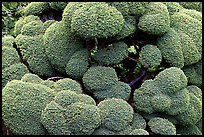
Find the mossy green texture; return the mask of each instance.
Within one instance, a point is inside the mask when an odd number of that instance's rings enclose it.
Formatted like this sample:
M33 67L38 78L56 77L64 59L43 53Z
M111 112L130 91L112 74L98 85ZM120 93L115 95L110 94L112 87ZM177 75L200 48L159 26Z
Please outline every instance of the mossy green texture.
M169 13L167 7L167 6L160 2L151 2L147 7L144 13L139 19L138 28L145 32L149 34L156 35L162 35L167 32L169 31L170 27L170 18Z
M74 32L83 38L88 39L102 38L106 38L114 36L121 31L124 24L124 19L122 14L116 8L109 5L103 2L99 2L95 3L93 5L88 3L87 5L85 2L84 6L76 10L72 16L71 23L71 31Z
M202 12L202 2L179 2L180 5L184 7L184 8L198 10L196 11Z
M38 84L36 84L24 82L17 80L13 80L8 83L3 89L2 96L2 117L4 121L4 123L14 134L23 135L43 135L45 134L45 130L40 121L40 117L42 111L48 102L49 103L54 97L54 95L51 89L45 86Z
M51 8L57 10L58 10L62 11L67 5L69 3L65 2L51 2L49 3L50 7Z
M102 90L98 90L92 93L94 93L94 94L97 98L98 99L102 100L108 98L114 98L125 99L127 100L130 96L131 91L131 87L126 83L119 81L115 83L111 86L112 87Z
M93 92L96 91L107 89L111 87L114 83L118 81L118 78L116 73L114 69L110 67L96 66L92 66L94 67L90 67L86 73L84 75L82 79L83 81L84 86L89 90Z
M8 82L12 80L16 80L14 79L19 80L25 75L25 74L29 72L28 68L24 64L19 62L20 63L16 63L11 65L10 66L3 69L2 70L2 89L7 83Z
M21 79L21 81L31 83L37 84L41 84L43 81L38 75L30 73L28 73L24 75Z
M170 115L176 115L186 111L187 107L188 107L190 98L189 96L189 92L186 88L187 84L187 79L182 70L178 68L174 67L172 67L166 69L162 71L152 80L147 80L142 84L140 88L135 90L133 99L135 103L136 108L139 110L150 114L154 112L162 112L166 113Z
M162 58L161 51L154 45L146 44L148 45L146 45L142 47L140 52L139 55L139 60L141 63L145 68L149 68L159 66L162 60Z
M182 50L181 45L181 43L179 39L180 39L178 34L177 33L174 29L170 29L167 33L162 36L163 37L158 38L156 44L159 49L161 52L162 56L166 61L166 62L170 64L171 66L176 67L182 68L184 65L184 59Z
M54 74L54 70L50 63L46 54L45 55L45 51L43 43L43 37L42 35L34 36L34 37L23 35L18 35L16 38L16 43L18 48L20 48L23 58L29 64L29 68L35 73L38 75L43 76L51 76Z
M13 47L14 41L15 43L15 38L13 36L9 35L4 35L2 38L2 46L6 46Z
M26 16L29 15L34 15L38 16L39 15L44 11L48 10L50 7L48 2L33 2L29 3L26 7L24 11L24 13Z
M18 35L21 34L21 30L24 25L32 21L39 21L39 17L37 16L31 15L29 15L25 17L21 17L18 21L16 21L14 28L14 33L16 37Z
M78 51L72 55L66 66L66 74L71 78L80 80L88 69L89 67L89 52L85 49L81 49L83 50Z
M48 131L49 134L60 135L58 134L69 135L89 135L93 133L96 128L100 126L101 120L99 110L95 104L94 100L89 96L80 94L76 94L75 92L68 90L63 90L59 92L58 92L54 99L54 100L47 104L47 105L43 111L41 117L41 121L42 123Z
M98 105L99 110L100 108L100 113L102 121L102 126L113 131L119 131L123 129L132 121L134 112L133 113L133 108L125 101L121 99L111 98L113 99L108 99L101 101Z
M155 134L166 135L176 135L176 129L175 125L166 119L158 117L150 119L150 122L149 120L148 124L150 127L151 131L155 133Z
M10 66L11 65L15 63L16 63L20 62L20 58L15 48L7 46L3 46L2 49L2 69L3 69Z
M94 59L98 62L100 63L98 64L104 65L117 64L119 63L126 58L127 58L128 54L128 45L125 43L121 41L119 42L118 42L111 44L107 47L106 48L102 48L98 49L96 53L93 56Z
M79 83L76 81L72 79L68 78L65 78L61 79L55 82L54 87L53 89L57 92L58 92L62 90L70 90L78 94L81 94L82 93L82 89L80 83Z
M135 129L129 134L132 135L149 135L149 134L146 130L142 129Z
M199 86L197 87L202 88L202 60L200 60L200 61L194 64L187 66L186 66L182 69L184 72L188 80L188 83L194 85Z
M67 63L70 59L72 55L83 47L83 42L79 39L74 36L70 31L71 30L62 23L64 22L55 22L57 23L53 23L45 32L45 33L43 37L44 41L44 45L46 56L47 54L48 59L53 67L60 72L64 74L66 74L66 70L65 70ZM53 35L54 34L56 35Z

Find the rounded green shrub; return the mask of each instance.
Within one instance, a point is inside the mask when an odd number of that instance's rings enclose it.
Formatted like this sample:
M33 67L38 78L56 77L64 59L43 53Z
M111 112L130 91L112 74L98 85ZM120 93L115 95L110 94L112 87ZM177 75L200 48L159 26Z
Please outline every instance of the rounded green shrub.
M80 78L81 80L84 74L88 69L89 65L89 52L85 49L78 51L72 55L66 66L66 74L71 78L80 80Z
M167 7L167 6L160 2L151 2L147 7L144 13L139 19L138 28L145 32L149 34L156 35L162 35L167 32L169 31L170 27L170 18L169 13Z
M38 16L40 14L44 11L48 10L50 7L49 8L49 3L47 2L33 2L29 3L26 7L24 11L24 13L26 16L29 15L34 15Z
M161 52L157 47L153 45L148 44L143 47L142 48L139 54L139 59L141 63L145 68L149 68L159 66L162 60L162 57Z
M119 131L126 127L132 121L133 117L133 108L125 101L121 99L111 98L113 99L108 99L101 101L98 105L98 109L99 107L102 121L102 126L113 131Z
M43 85L24 82L18 80L14 80L10 82L3 88L2 97L2 117L4 121L4 123L14 134L23 135L44 135L46 131L45 130L40 121L40 117L42 111L48 102L49 103L54 97L54 95L51 89Z
M102 38L106 38L114 36L121 31L122 28L124 24L124 19L121 13L114 7L110 6L107 4L103 2L97 2L99 3L94 3L94 5L85 3L84 6L76 10L72 16L71 25L71 30L83 38L87 39Z
M118 42L111 44L106 48L99 48L97 51L93 56L94 59L100 64L104 65L117 64L119 63L126 58L127 58L128 54L128 48L127 44L126 44L123 42Z
M166 135L176 135L176 129L175 125L174 125L169 121L167 119L159 118L161 117L158 117L150 119L150 122L149 120L148 124L150 127L151 131L155 133L155 134Z

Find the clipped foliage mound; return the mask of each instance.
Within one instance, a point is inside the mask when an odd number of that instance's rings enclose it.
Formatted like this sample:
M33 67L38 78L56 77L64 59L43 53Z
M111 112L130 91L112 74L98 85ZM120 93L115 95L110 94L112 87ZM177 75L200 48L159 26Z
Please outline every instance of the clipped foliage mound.
M2 118L3 134L28 135L198 135L202 134L202 10L202 3L197 2L85 2L29 2L22 12L22 16L15 22L13 35L2 36Z

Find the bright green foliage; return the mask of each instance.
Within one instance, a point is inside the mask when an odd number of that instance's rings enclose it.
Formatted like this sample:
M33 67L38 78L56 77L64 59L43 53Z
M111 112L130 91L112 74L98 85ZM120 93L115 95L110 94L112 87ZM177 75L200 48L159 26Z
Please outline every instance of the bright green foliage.
M3 46L2 49L2 69L6 68L15 63L21 62L20 61L20 59L18 54L15 48L6 46Z
M93 133L96 128L100 125L101 121L99 110L95 105L94 101L90 96L84 95L84 100L82 94L76 94L75 92L68 90L63 90L56 94L54 101L51 101L46 107L43 111L41 117L41 121L45 127L48 131L49 134L59 135L60 134L67 135L65 134L78 135L89 135ZM85 98L88 99L84 102Z
M179 30L181 31L190 37L191 37L191 38L195 44L197 48L201 55L202 53L202 44L199 43L202 41L199 41L202 36L202 22L192 17L191 16L193 15L189 15L184 12L180 11L181 12L178 12L171 16L171 26L174 30L178 31Z
M87 39L102 38L106 38L114 36L121 31L124 24L124 19L121 13L116 8L109 5L103 2L98 2L96 3L92 4L94 5L88 3L87 5L85 2L84 6L75 11L73 15L72 14L71 27L71 31L74 32L83 38Z
M73 54L77 51L81 49L82 49L83 44L82 41L77 38L71 33L70 34L70 29L63 24L63 22L57 22L53 24L45 31L44 37L43 35L44 40L44 44L45 52L46 53L49 60L54 68L58 70L60 72L65 74L66 72L65 68L67 63L70 59ZM54 34L56 35L53 35Z
M101 127L97 129L93 132L92 136L93 135L115 135L115 132L105 128L103 127Z
M45 86L38 84L29 83L20 81L18 80L14 80L10 82L3 88L2 97L2 117L4 121L4 123L14 134L29 135L41 135L45 134L45 130L40 121L41 111L43 110L47 103L48 103L53 99L54 95L51 89Z
M184 13L192 17L193 18L198 20L202 22L202 13L198 11L194 10L186 9L182 9L180 12Z
M137 20L138 18L139 20L139 16L140 18L144 13L146 9L146 7L147 7L149 3L147 2L128 2L129 8L129 14L135 16Z
M38 35L42 33L41 28L43 24L41 21L32 21L28 23L23 26L21 30L21 34L24 35L29 36L33 36Z
M21 81L35 84L41 84L43 80L37 75L30 73L28 73L24 75L21 79Z
M172 67L166 69L162 71L156 76L154 80L147 80L142 84L140 88L135 90L133 99L135 103L136 108L141 111L148 113L159 112L165 112L168 114L172 115L176 115L185 111L186 111L187 107L188 107L190 98L189 95L189 91L185 88L187 85L187 79L182 70L178 68L174 67Z
M42 24L41 31L41 33L46 33L44 32L48 29L46 28L50 28L48 27L57 21L54 20L49 20L45 22Z
M16 79L20 80L23 75L28 72L29 72L27 68L24 64L20 63L20 58L15 48L8 46L3 46L2 49L2 89L6 84L7 82L11 80Z
M121 31L116 35L114 37L115 39L120 40L131 35L132 34L137 30L136 24L136 20L134 16L126 16L125 18L125 22L123 27Z
M172 66L182 68L184 65L184 59L181 46L181 43L179 39L179 36L175 30L171 29L170 30L170 31L165 34L157 40L157 46L161 52L162 56L166 61L167 62Z
M2 89L7 83L8 82L15 79L18 80L20 80L24 75L25 74L29 72L28 68L23 64L21 63L17 63L10 65L10 66L3 69L2 70Z
M98 90L94 92L94 94L98 99L102 100L106 98L113 98L128 99L130 95L131 91L131 87L126 83L119 81L115 83L111 86L112 87L102 90Z
M142 129L135 129L129 134L132 135L149 135L149 134L146 130Z
M190 92L189 94L190 96L190 101L186 111L185 111L182 113L176 116L176 117L180 124L185 126L186 125L194 125L201 119L202 115L202 99L201 101L198 97L197 99L197 96Z
M139 54L139 59L142 65L146 68L155 67L159 65L160 65L161 61L162 61L162 57L161 52L157 47L153 45L148 44L146 45L145 46L141 48L141 50Z
M82 78L84 74L88 69L89 65L89 52L85 49L78 51L72 55L66 66L66 72L69 77L75 79L80 79L78 80L82 79Z
M63 90L69 90L73 91L78 94L82 93L82 89L80 84L76 81L69 78L63 78L65 79L61 79L55 82L54 89L56 92Z
M183 135L202 135L202 133L198 127L194 125L190 125L188 126L181 126L177 129L177 133Z
M21 32L22 27L26 24L32 21L39 21L39 17L38 16L30 15L29 16L23 17L18 20L15 24L14 28L14 32L15 36L19 35Z
M41 84L46 86L52 89L56 88L55 87L55 82L50 80L43 80L41 83Z
M169 31L170 27L170 18L169 13L167 9L167 6L160 2L151 2L147 7L144 14L139 18L138 28L145 32L149 34L158 35L162 35L167 32Z
M103 89L108 89L114 84L118 81L117 75L114 69L110 67L94 66L96 67L90 67L86 73L84 75L82 79L85 87L89 90L93 92L96 91L105 90Z
M128 125L129 125L133 118L133 113L134 115L133 109L127 102L121 99L111 98L113 99L107 99L102 101L98 104L98 108L100 109L101 118L102 120L102 124L101 126L113 131L119 131L123 129Z
M128 47L126 43L122 42L117 42L115 43L114 43L110 45L106 48L102 48L98 49L96 53L93 56L94 59L100 64L104 65L117 64L119 63L126 58L127 58L128 54Z
M148 124L150 127L151 131L155 133L155 134L166 135L176 135L176 129L175 125L174 125L169 121L168 120L163 118L158 117L156 118L149 119L151 120L148 122Z
M51 2L49 3L50 7L51 8L57 10L62 10L67 6L67 2Z
M187 66L184 67L183 70L188 80L188 83L194 85L199 86L197 87L202 88L202 60L200 60L200 61L194 64Z
M37 16L44 11L48 10L50 7L49 8L49 3L47 2L32 2L30 3L26 6L26 7L24 11L24 13L26 16L29 15L36 15Z
M167 7L169 14L172 15L176 12L180 12L178 11L184 8L177 2L163 2L163 5L164 3Z
M188 9L192 9L202 12L202 2L179 2L179 4L183 6L183 7Z
M43 38L41 35L33 37L22 35L18 35L16 38L16 43L18 47L18 49L19 47L23 56L23 59L27 61L31 70L36 74L42 76L52 76L53 73L54 75L54 71L45 53L45 51L43 43Z
M14 41L15 43L15 38L13 36L9 35L4 35L2 38L2 46L6 46L13 47Z
M67 27L71 27L71 24L72 16L76 10L82 7L83 5L84 7L85 2L69 2L65 8L63 12L62 17L63 22ZM87 4L86 2L86 6L88 3L90 4L90 2L88 2ZM91 3L95 4L92 2L91 2Z
M129 6L128 2L113 2L109 4L114 7L120 12L122 12L120 13L124 16L127 16L129 13Z

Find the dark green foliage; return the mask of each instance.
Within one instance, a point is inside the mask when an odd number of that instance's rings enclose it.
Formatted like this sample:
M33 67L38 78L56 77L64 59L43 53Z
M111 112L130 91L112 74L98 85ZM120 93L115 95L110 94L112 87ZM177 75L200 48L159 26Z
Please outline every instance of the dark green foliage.
M146 68L155 67L159 65L160 65L160 64L162 60L162 56L160 51L156 46L148 44L149 45L145 45L144 48L143 46L139 54L139 59L142 65Z
M157 45L159 49L161 52L163 58L172 66L182 68L184 65L184 59L181 46L181 42L179 40L179 36L175 30L171 29L170 30L170 31L165 34L157 40Z
M69 77L75 79L80 79L78 80L82 79L82 78L84 74L88 69L89 65L89 52L85 49L78 51L72 55L66 66L66 72Z
M194 85L199 86L197 87L202 88L202 60L200 60L200 61L194 64L187 66L184 67L183 70L188 80L188 83Z
M49 3L50 7L51 8L52 8L56 10L62 10L66 7L68 3L66 2L51 2Z
M179 4L183 6L183 7L188 9L192 9L202 12L202 2L179 2Z
M145 32L149 34L158 35L162 35L167 32L169 31L170 27L170 18L169 13L167 9L166 5L163 4L159 2L151 2L147 7L144 14L139 18L138 28Z
M94 59L100 64L104 65L117 64L119 63L126 58L127 58L128 54L128 48L127 44L126 44L123 42L116 42L118 43L114 43L110 45L106 48L99 48L93 56Z

